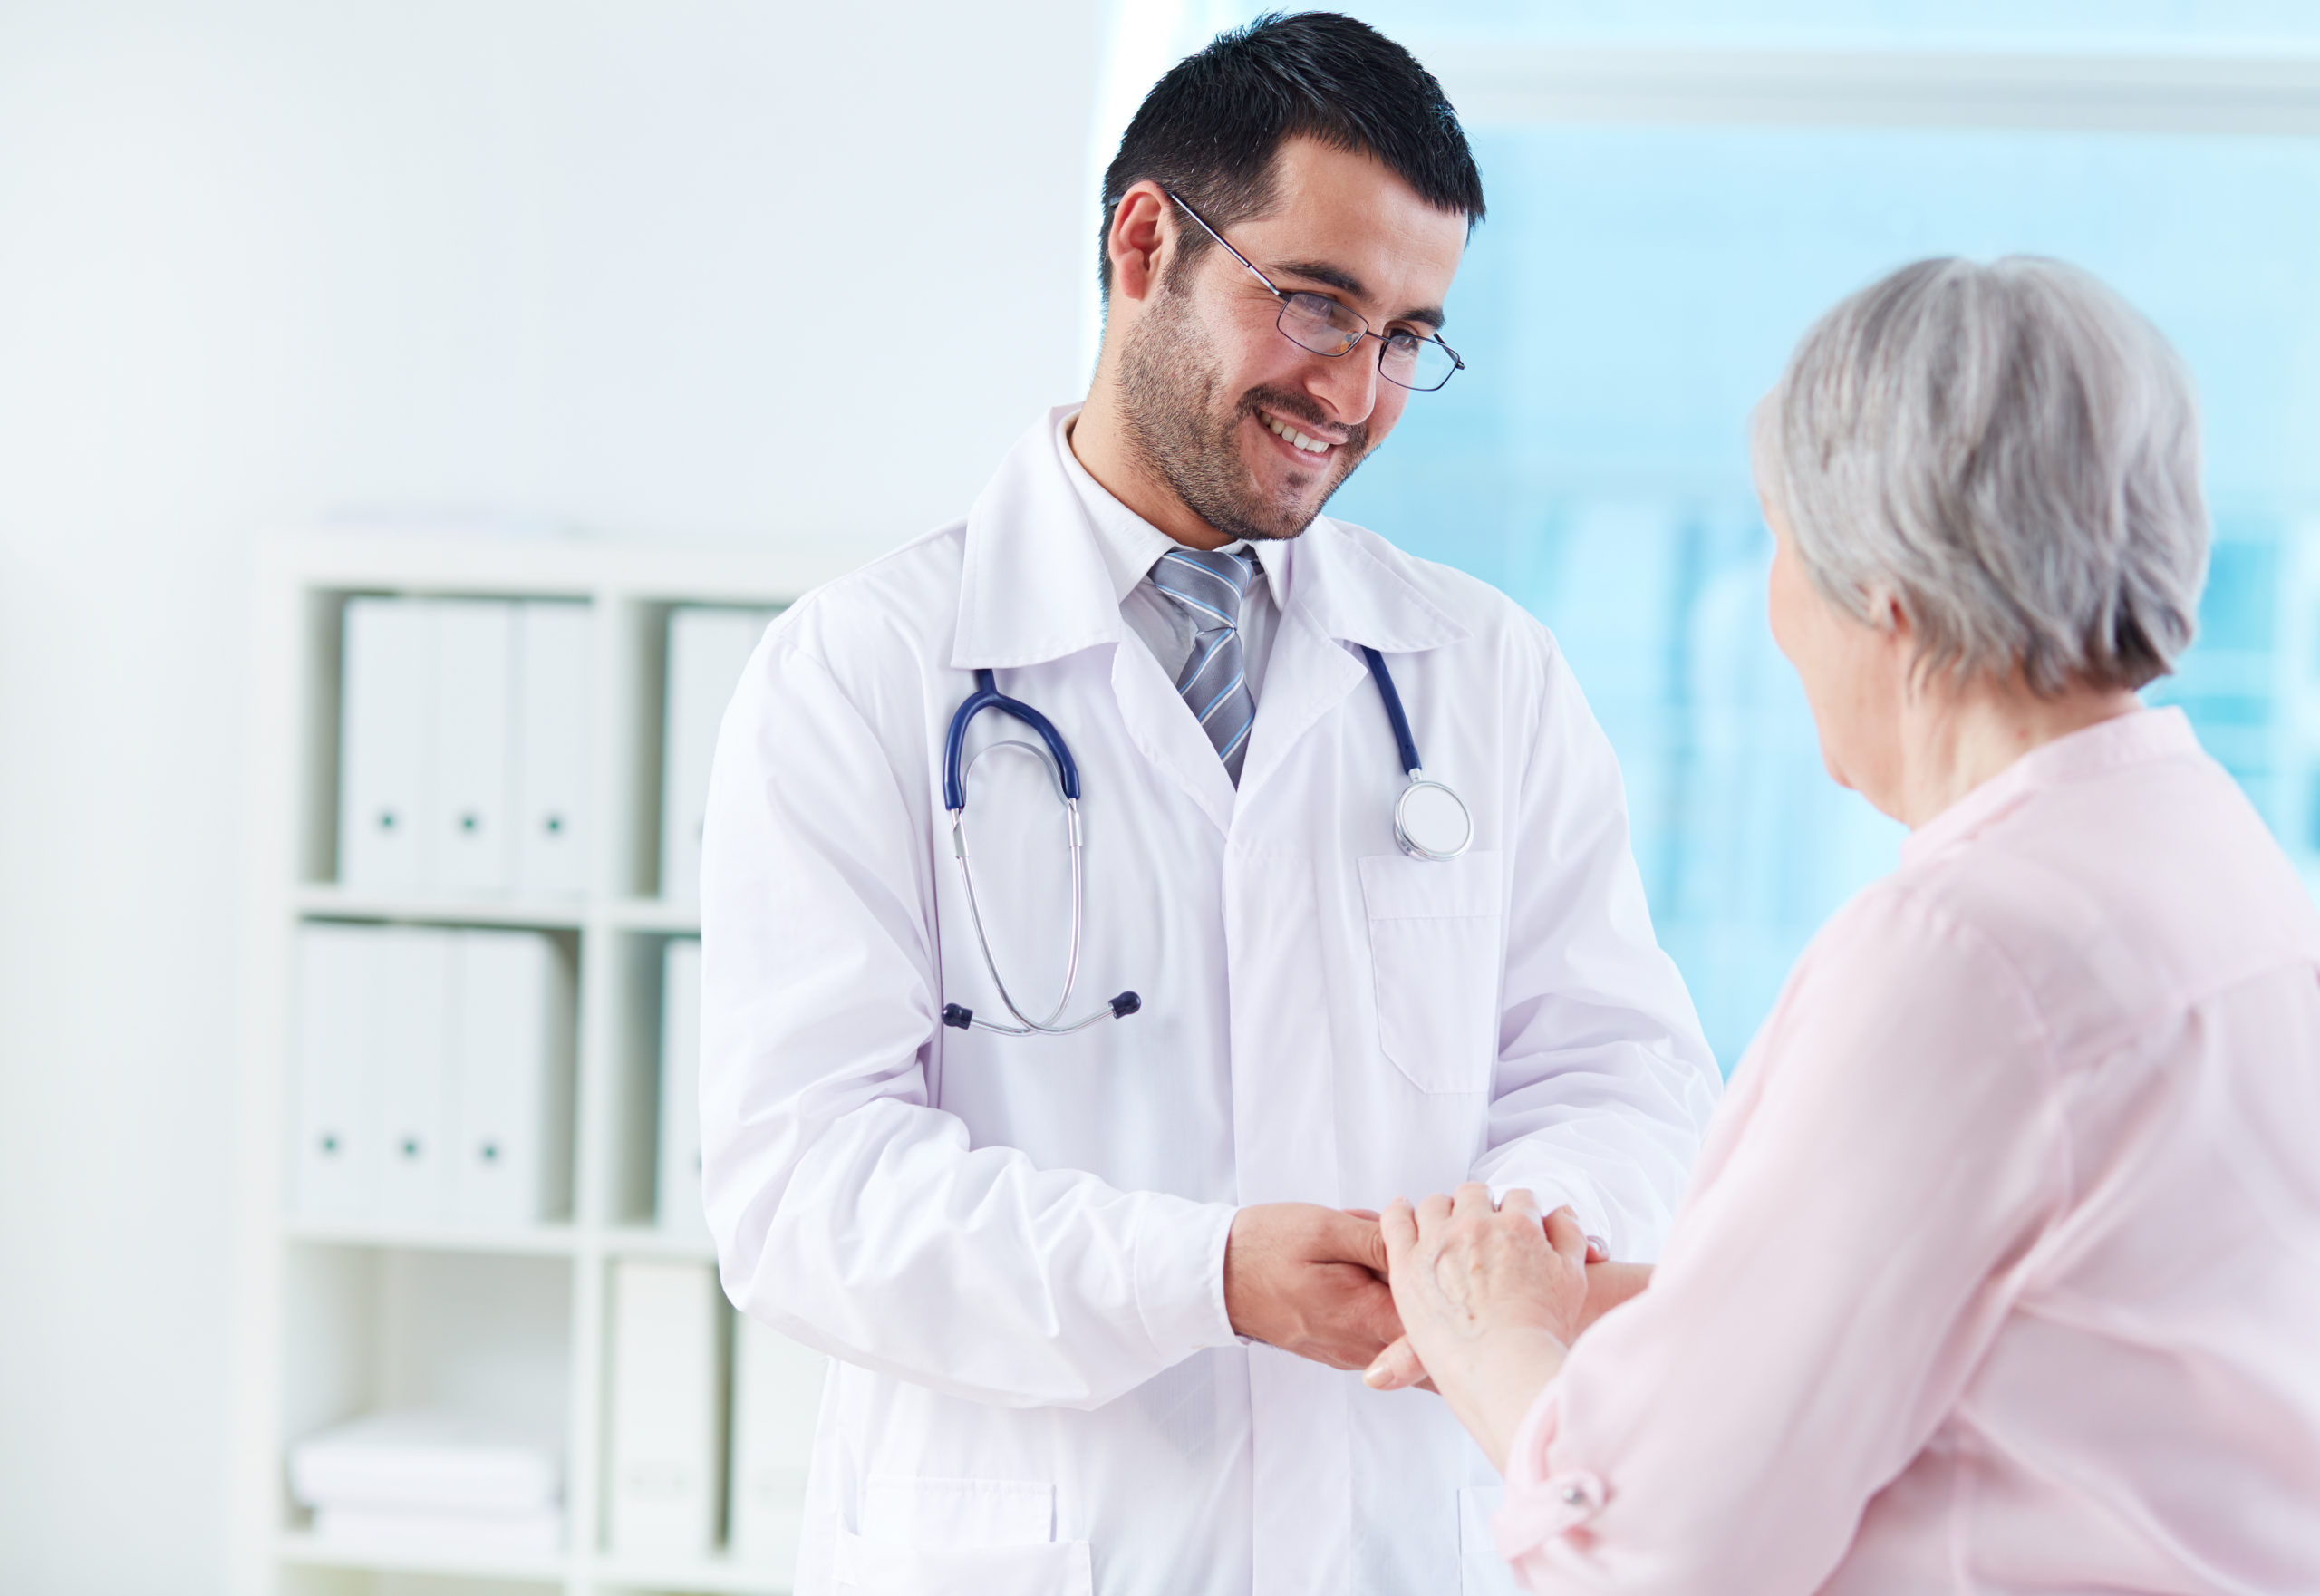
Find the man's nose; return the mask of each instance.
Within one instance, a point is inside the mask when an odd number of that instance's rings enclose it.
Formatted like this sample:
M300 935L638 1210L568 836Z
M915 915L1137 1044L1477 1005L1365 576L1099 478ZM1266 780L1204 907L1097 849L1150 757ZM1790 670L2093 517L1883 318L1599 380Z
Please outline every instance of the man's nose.
M1366 423L1376 405L1379 381L1377 354L1371 340L1365 339L1353 349L1339 356L1315 355L1310 365L1306 383L1309 392L1327 408L1333 421L1348 427Z

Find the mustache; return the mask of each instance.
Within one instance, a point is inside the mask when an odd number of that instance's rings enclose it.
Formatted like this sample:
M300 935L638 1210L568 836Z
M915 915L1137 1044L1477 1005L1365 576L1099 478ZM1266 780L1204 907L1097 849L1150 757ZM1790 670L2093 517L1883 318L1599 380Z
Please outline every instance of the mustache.
M1239 407L1242 414L1255 416L1262 410L1288 420L1306 423L1318 438L1332 432L1340 425L1325 419L1310 399L1291 392L1260 386L1245 392ZM1365 422L1344 428L1344 437L1339 445L1348 456L1356 458L1366 452L1368 440L1368 425Z

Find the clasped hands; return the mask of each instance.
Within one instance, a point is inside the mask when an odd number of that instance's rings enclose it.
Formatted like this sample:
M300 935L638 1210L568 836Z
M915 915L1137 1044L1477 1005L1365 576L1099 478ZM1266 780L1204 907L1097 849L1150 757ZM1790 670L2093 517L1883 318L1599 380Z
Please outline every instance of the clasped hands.
M1514 1190L1495 1206L1485 1185L1469 1182L1451 1196L1432 1195L1415 1204L1398 1198L1383 1215L1303 1204L1258 1204L1240 1210L1231 1226L1224 1268L1225 1305L1234 1331L1337 1369L1363 1369L1368 1384L1384 1390L1421 1384L1439 1390L1472 1429L1480 1410L1530 1387L1515 1415L1560 1365L1562 1351L1592 1320L1648 1283L1648 1266L1606 1262L1568 1207L1542 1217L1529 1191Z

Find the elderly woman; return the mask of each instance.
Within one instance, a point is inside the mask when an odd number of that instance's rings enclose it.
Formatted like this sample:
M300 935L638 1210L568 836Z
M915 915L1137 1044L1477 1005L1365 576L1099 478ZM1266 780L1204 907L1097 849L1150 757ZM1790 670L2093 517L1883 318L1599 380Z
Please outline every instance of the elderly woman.
M1393 1292L1418 1363L1507 1476L1498 1544L1532 1591L1798 1592L2320 1591L2320 916L2257 817L2180 715L2136 701L2190 640L2207 546L2195 405L2182 368L2152 327L2086 275L2047 260L1918 263L1840 305L1808 334L1756 421L1754 464L1774 540L1770 624L1807 690L1830 775L1912 827L1899 869L1838 913L1808 949L1735 1078L1648 1288L1592 1324L1576 1224L1474 1187L1386 1214ZM1417 1378L1398 1348L1370 1371L1378 1386Z

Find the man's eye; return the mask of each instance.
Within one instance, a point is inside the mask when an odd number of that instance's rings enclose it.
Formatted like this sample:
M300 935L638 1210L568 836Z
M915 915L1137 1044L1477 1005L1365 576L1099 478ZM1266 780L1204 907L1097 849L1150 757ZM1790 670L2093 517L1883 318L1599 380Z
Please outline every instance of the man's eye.
M1415 353L1425 339L1409 332L1397 330L1387 334L1387 345L1396 353L1406 355Z

